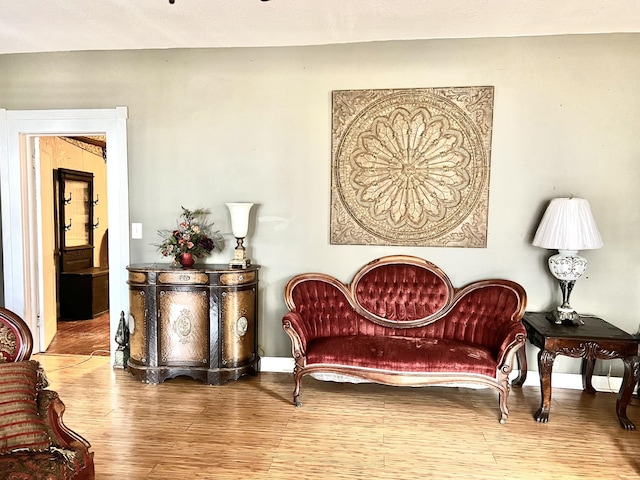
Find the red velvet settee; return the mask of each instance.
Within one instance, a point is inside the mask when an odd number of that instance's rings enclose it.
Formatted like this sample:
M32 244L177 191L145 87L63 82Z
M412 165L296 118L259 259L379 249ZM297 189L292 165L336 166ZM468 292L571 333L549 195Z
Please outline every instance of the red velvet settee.
M90 445L84 438L67 428L61 420L65 408L57 393L46 389L47 383L44 373L37 361L29 360L33 343L29 328L21 318L8 310L0 307L0 479L8 480L94 480L93 453L89 452Z
M430 384L475 383L495 388L499 392L500 422L504 424L508 415L507 399L510 389L509 375L514 365L516 351L524 345L527 334L521 321L526 305L526 293L519 284L506 280L481 280L456 290L446 274L439 268L426 260L410 256L389 256L372 261L357 273L350 284L345 284L328 275L317 273L302 274L291 279L285 287L285 301L290 311L283 318L283 328L291 339L294 361L294 403L299 407L302 377L309 374L328 373L348 376L388 385L425 386Z

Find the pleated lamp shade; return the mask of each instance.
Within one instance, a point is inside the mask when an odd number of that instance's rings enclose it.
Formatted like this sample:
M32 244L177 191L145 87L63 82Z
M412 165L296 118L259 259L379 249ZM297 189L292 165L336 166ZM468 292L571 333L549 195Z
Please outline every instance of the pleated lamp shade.
M556 198L551 200L544 214L533 240L533 245L541 248L574 251L600 248L604 245L587 199L577 198Z

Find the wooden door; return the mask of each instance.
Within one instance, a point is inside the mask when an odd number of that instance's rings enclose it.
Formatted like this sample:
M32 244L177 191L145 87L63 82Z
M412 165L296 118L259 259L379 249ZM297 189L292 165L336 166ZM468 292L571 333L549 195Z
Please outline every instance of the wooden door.
M53 174L51 153L48 149L40 149L40 138L34 138L34 160L40 167L40 212L42 251L41 272L43 285L42 289L41 310L39 314L41 318L42 332L40 351L45 351L57 333L57 255L54 205L57 198L55 190L55 185Z

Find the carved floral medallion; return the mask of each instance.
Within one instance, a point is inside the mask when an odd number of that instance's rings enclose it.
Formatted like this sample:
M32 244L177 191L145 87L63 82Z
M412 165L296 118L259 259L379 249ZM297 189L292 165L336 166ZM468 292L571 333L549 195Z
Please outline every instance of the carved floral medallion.
M331 244L486 247L493 102L493 86L392 90L353 90L333 92L332 149Z
M173 329L175 333L178 337L181 343L185 343L189 342L192 334L192 327L193 321L191 316L191 312L187 309L182 309L180 312L173 325Z

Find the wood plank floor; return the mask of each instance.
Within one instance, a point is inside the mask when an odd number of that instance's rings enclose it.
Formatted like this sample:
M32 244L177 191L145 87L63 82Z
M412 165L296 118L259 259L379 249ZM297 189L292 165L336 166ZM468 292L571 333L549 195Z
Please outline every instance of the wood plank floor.
M93 319L85 320L66 320L57 322L57 333L46 351L47 354L94 355L109 356L110 352L110 338L109 313L107 312Z
M640 479L640 431L630 432L620 429L615 413L616 394L601 392L593 397L574 390L554 389L549 424L537 424L531 416L539 405L539 387L515 388L510 396L510 415L506 425L500 425L497 395L493 390L443 387L401 388L367 384L339 384L304 378L302 394L303 408L291 405L292 379L290 374L268 373L219 386L207 386L187 378L174 379L157 385L139 383L124 370L112 370L106 357L35 355L45 368L52 390L57 390L66 406L65 423L92 442L98 480L177 479L387 479ZM640 426L640 408L635 397L628 409L629 417Z

